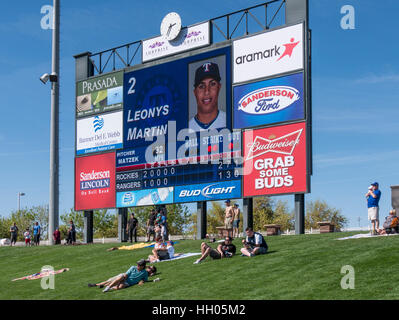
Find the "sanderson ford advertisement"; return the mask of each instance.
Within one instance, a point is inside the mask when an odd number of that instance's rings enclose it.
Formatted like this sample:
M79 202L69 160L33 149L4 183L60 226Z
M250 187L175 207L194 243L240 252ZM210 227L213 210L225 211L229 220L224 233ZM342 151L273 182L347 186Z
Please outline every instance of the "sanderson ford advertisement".
M235 86L233 90L234 98L234 128L246 128L288 121L304 119L304 104L303 73L295 74L238 86Z

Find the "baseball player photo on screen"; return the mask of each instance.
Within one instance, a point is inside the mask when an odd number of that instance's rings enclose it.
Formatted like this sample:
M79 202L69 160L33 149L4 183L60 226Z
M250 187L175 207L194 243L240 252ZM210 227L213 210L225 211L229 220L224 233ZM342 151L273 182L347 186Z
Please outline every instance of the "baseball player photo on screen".
M189 84L189 128L196 131L215 129L226 127L226 58L224 55L215 57L189 64L188 70L189 74L188 78Z

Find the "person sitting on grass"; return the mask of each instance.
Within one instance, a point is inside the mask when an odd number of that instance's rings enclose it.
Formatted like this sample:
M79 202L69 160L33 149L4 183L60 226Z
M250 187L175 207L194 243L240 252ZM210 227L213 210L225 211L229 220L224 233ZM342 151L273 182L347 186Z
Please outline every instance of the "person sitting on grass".
M399 232L399 219L396 215L396 210L394 209L389 211L389 216L387 216L385 221L383 225L383 229L377 229L377 233L380 235L389 234L395 234Z
M249 227L245 229L247 235L246 239L243 239L242 242L244 246L241 250L242 255L245 256L252 257L259 254L263 254L267 253L268 249L267 243L266 242L264 238L260 233L254 231Z
M156 240L156 245L155 243L154 248L152 251L153 255L150 255L149 254L147 262L148 261L151 263L158 262L162 260L166 260L171 258L173 258L169 256L169 253L167 248L163 242L162 237L157 237Z
M90 283L87 285L90 287L97 287L101 288L105 287L103 292L107 292L111 290L119 290L136 284L141 285L146 282L150 282L147 277L154 275L156 272L156 266L150 266L146 268L146 263L143 259L137 262L137 266L133 266L125 273L120 274L109 279L103 282L98 283L94 284ZM152 281L159 281L159 278Z
M201 250L202 256L194 262L194 264L198 264L202 262L208 255L213 259L220 259L228 257L232 257L236 252L236 247L232 242L232 238L230 237L226 237L224 242L220 243L218 246L216 250L212 248L207 244L204 241L201 245Z

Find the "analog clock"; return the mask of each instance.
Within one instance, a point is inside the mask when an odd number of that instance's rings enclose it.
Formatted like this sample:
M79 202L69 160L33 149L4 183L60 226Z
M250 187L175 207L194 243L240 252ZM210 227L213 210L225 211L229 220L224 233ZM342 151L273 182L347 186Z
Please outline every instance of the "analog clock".
M175 12L170 12L163 18L160 29L161 34L166 40L170 41L176 39L179 34L181 30L181 19L179 15Z

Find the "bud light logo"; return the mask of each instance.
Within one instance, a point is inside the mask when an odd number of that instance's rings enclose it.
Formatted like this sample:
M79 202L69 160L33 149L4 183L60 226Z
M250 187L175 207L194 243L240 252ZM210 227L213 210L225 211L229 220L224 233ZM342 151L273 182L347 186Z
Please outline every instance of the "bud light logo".
M233 180L228 182L223 182L211 184L204 184L188 186L175 187L175 202L186 202L206 200L210 200L225 199L229 198L232 199L241 197L241 180Z
M104 126L104 119L99 117L100 116L96 116L95 115L93 123L95 133L96 131L97 133L97 131L102 129Z
M131 192L127 192L123 195L122 200L122 204L125 205L130 205L134 204L135 198L133 193Z
M299 90L289 86L270 86L272 87L267 87L256 90L249 93L239 100L238 105L238 109L246 113L251 114L260 115L272 113L282 110L288 107L300 99Z
M179 195L179 197L186 197L197 196L201 195L207 198L211 198L212 196L217 195L223 194L228 196L236 188L235 186L223 187L216 187L214 186L218 184L213 184L205 187L201 189L196 189L192 190L186 189L181 191Z

